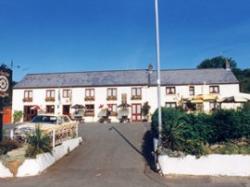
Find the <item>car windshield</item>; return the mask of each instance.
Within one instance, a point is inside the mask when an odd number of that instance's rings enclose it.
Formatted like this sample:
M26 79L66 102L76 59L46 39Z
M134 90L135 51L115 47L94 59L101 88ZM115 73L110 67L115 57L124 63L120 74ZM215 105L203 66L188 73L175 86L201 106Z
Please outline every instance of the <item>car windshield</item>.
M41 116L37 116L33 118L32 122L35 123L45 123L56 124L57 122L57 117L53 116L47 116L43 115Z

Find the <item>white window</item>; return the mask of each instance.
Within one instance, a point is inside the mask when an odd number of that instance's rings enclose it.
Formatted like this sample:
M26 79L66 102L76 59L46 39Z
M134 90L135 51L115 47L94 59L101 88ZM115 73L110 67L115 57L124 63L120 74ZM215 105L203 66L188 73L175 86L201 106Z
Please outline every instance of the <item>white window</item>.
M166 93L167 95L171 95L176 93L176 88L174 87L166 87Z
M70 98L71 96L71 90L69 89L64 89L63 92L63 98Z
M132 88L132 96L141 96L141 88Z
M209 86L209 91L211 94L215 93L219 93L220 89L219 91L219 86Z
M55 90L46 90L46 97L49 98L55 98Z
M25 90L24 93L24 98L29 99L33 97L33 93L32 90Z
M107 95L108 99L110 97L117 97L117 88L107 88Z
M167 108L176 108L177 104L176 106L176 102L166 102L165 105Z
M189 94L190 96L194 96L195 94L195 87L194 86L190 86L189 89Z
M219 108L219 107L218 103L214 102L210 102L209 105L210 112L211 111L213 111Z
M94 97L95 95L95 90L93 89L86 89L85 92L85 96L88 97Z

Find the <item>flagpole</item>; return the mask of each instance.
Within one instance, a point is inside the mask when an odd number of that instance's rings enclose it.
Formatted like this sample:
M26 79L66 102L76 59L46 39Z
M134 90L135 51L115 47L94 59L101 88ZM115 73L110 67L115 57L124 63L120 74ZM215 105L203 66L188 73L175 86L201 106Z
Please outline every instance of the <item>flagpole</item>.
M158 4L158 0L155 0L155 21L156 39L156 51L157 59L156 57L157 63L157 91L158 115L158 149L161 148L162 142L162 134L161 136L162 130L162 119L161 102L161 79L160 62L160 40L159 23L159 13Z

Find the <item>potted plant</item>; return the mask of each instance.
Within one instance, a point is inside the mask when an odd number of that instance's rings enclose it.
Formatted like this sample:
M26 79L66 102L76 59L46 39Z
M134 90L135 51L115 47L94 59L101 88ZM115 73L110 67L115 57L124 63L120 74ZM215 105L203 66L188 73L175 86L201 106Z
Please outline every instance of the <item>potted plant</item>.
M123 103L117 107L120 108L118 112L118 118L121 124L122 123L128 123L130 121L128 117L129 115L129 107L131 106L126 103Z
M147 103L149 102L145 102L142 107L142 112L143 120L144 122L148 122L150 117L149 115L151 114L149 113L150 111L151 106Z
M111 113L108 107L104 107L104 105L100 105L99 108L101 109L98 115L99 119L100 117L99 122L102 123L110 123L111 121L109 118L109 117Z

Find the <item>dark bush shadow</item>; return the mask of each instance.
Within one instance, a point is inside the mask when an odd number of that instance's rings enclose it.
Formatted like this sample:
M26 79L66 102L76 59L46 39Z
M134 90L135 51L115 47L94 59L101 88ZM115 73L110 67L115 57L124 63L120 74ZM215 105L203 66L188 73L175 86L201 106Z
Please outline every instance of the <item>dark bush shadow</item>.
M144 135L143 139L142 150L142 154L144 157L144 158L151 170L156 171L155 160L153 153L154 149L153 140L153 135L151 131L149 129Z

